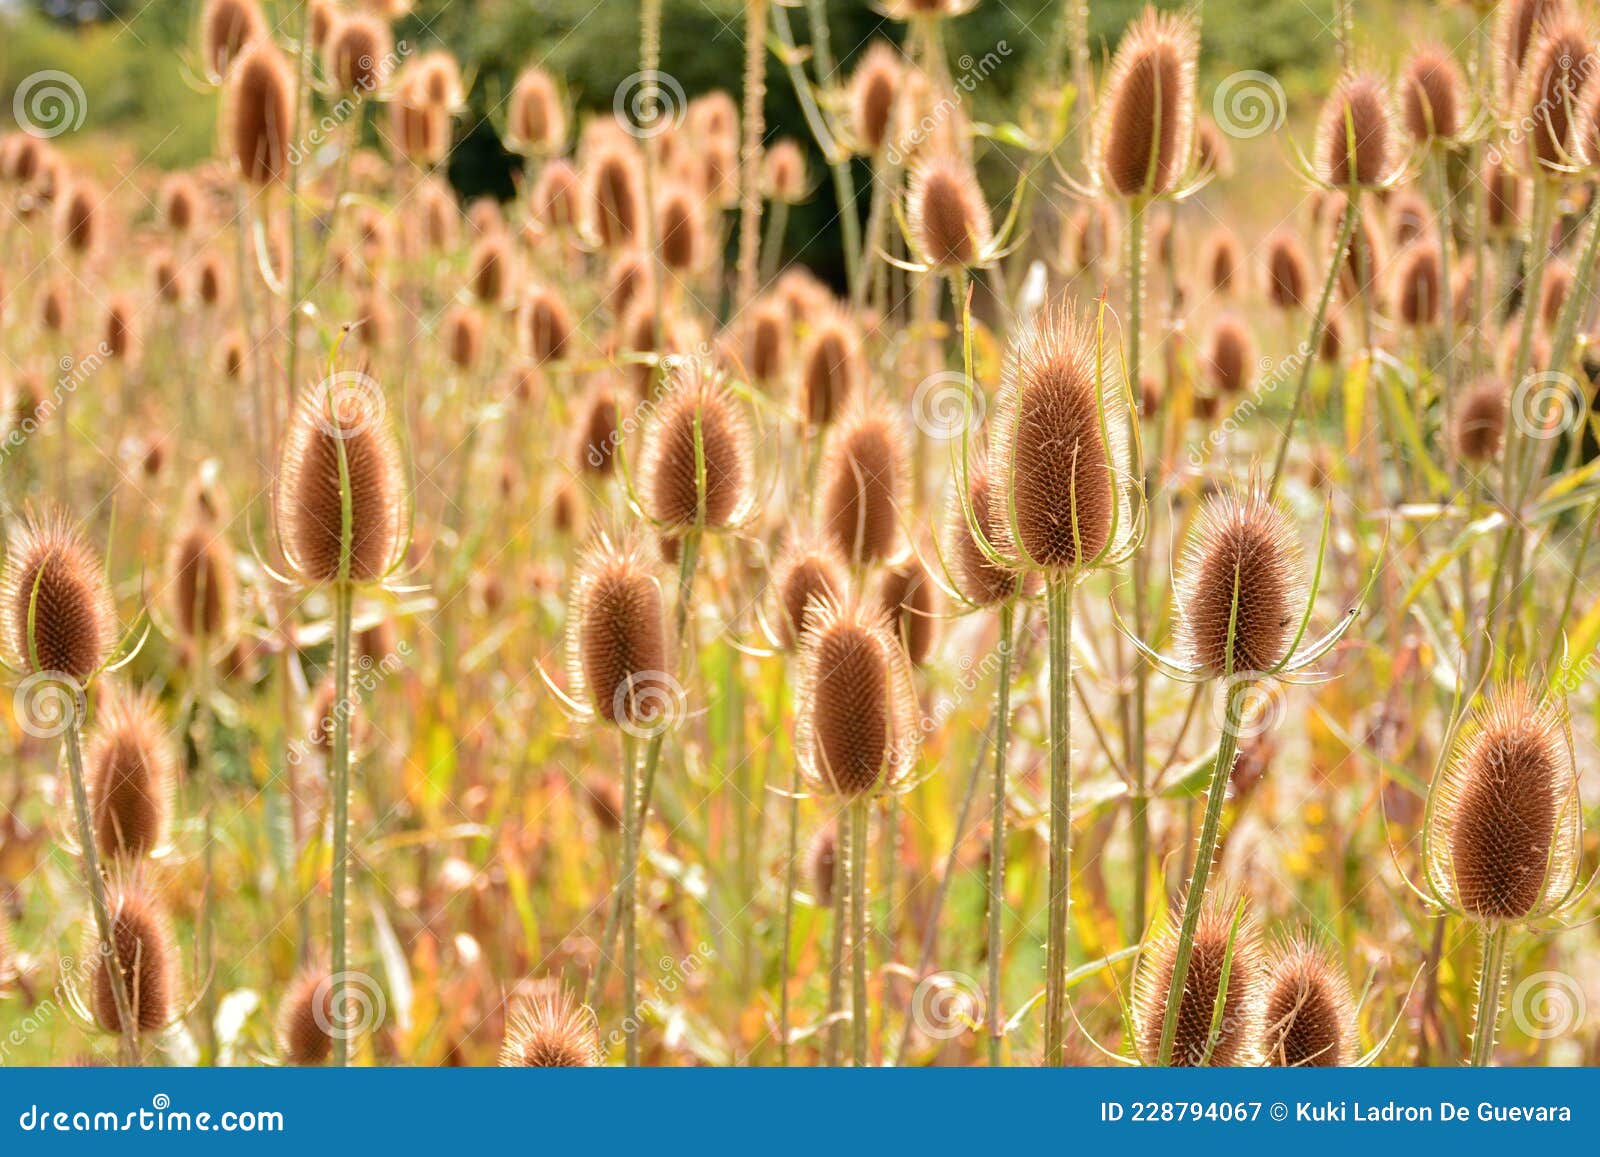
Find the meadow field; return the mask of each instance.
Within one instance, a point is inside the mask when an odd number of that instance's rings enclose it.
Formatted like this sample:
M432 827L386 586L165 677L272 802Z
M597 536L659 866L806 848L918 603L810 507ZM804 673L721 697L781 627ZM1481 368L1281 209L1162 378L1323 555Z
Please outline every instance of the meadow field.
M0 3L0 701L0 1065L286 1066L1563 1066L1600 1064L1596 726L1600 726L1600 347L1600 9L1588 0L1215 0L1147 7L1132 0L688 0L520 5L493 0L114 0L86 5Z

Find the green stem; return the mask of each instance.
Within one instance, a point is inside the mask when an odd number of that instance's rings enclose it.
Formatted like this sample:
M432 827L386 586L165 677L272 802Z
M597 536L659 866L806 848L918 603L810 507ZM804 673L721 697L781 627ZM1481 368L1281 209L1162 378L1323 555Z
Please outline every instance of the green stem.
M1052 1067L1064 1066L1067 1016L1066 977L1070 924L1071 720L1070 716L1073 576L1052 576L1047 583L1047 617L1049 685L1049 744L1050 790L1047 960L1044 1065Z
M638 768L635 736L624 729L621 733L622 750L624 810L623 821L623 868L618 884L621 909L621 926L623 945L625 1058L629 1068L638 1066L637 982L637 904L636 873L641 824L644 817L635 805L638 792Z
M1003 1015L1001 994L1005 892L1007 757L1012 646L1015 611L1015 602L1009 599L1000 606L1000 662L996 693L995 746L991 798L991 831L988 884L987 938L989 1063L992 1068L1003 1065Z
M834 862L832 895L833 919L833 935L827 1008L830 1021L826 1034L823 1055L824 1066L836 1066L842 1039L843 983L845 967L846 927L849 916L849 890L842 869L847 862L849 833L846 826L836 814L834 821Z
M738 250L736 308L742 310L754 295L757 284L762 201L759 184L764 126L766 39L768 0L746 0L743 136L741 167L742 180Z
M1131 724L1127 738L1127 759L1133 787L1130 809L1131 840L1134 863L1134 886L1129 929L1130 941L1142 936L1147 905L1149 842L1146 753L1149 666L1143 655L1136 648L1132 656ZM1141 397L1142 320L1144 297L1144 256L1147 200L1139 198L1132 202L1127 262L1130 315L1128 380L1135 398ZM1132 611L1135 637L1146 638L1146 606L1149 558L1147 551L1137 551L1132 558Z
M850 297L854 300L861 276L860 253L860 226L855 207L856 196L849 158L839 149L835 140L833 149L827 151L834 182ZM826 88L833 83L836 69L831 47L831 37L827 21L826 0L807 0L807 9L818 83Z
M799 800L802 785L798 760L791 758L791 774L788 798L786 802L787 818L786 856L785 860L783 925L780 968L780 1067L788 1067L790 1039L790 986L792 962L791 958L798 854ZM782 705L784 670L780 664L780 672L775 680L776 690L775 703ZM784 726L780 706L773 713L774 727Z
M1475 1067L1488 1067L1492 1064L1494 1044L1498 1021L1501 990L1505 968L1506 944L1509 928L1504 924L1486 925L1481 929L1481 962L1477 989L1476 1020L1469 1063Z
M850 954L852 979L852 1014L851 1019L854 1065L865 1068L868 1058L867 947L865 910L866 880L869 869L868 858L868 798L863 795L855 798L850 805L850 848L849 859L851 898L850 902L851 920Z
M1204 904L1206 888L1217 846L1229 775L1235 761L1244 706L1250 683L1242 679L1230 686L1227 693L1225 721L1212 774L1191 877L1186 891L1179 938L1166 1000L1157 1065L1170 1066L1181 1003L1199 920Z
M332 949L332 987L330 998L336 1024L342 1024L348 967L348 926L347 911L349 864L350 720L353 708L350 699L351 637L354 587L348 579L341 579L334 584L335 693L333 697L334 731L332 765L330 769L333 810L333 845L331 919ZM334 1065L345 1068L349 1062L349 1033L341 1031L333 1034Z

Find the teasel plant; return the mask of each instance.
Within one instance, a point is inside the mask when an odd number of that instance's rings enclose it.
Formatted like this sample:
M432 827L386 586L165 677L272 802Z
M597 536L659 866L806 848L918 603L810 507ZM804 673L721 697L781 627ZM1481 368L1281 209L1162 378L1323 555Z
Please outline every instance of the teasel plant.
M799 650L794 746L804 783L811 792L836 800L848 893L841 897L835 884L834 973L842 976L844 960L849 959L851 1055L858 1068L869 1063L866 909L871 804L876 798L908 789L914 782L922 734L909 660L882 608L853 591L843 598L818 599L813 605ZM830 1008L830 1017L842 1018L843 1008ZM848 911L848 938L845 921L837 917Z
M1514 930L1558 927L1593 887L1595 876L1580 882L1583 816L1569 716L1560 696L1524 681L1507 681L1484 695L1481 681L1471 695L1481 700L1468 714L1462 681L1429 787L1422 825L1423 883L1419 886L1402 872L1409 888L1434 911L1471 922L1479 928L1480 958L1469 1065L1481 1067L1492 1065L1510 938Z
M1205 506L1174 580L1183 658L1165 657L1132 632L1112 607L1116 623L1137 650L1169 678L1196 685L1220 679L1225 714L1212 766L1205 809L1176 939L1163 1022L1151 1064L1171 1065L1184 987L1207 898L1207 886L1217 852L1227 788L1252 700L1266 683L1313 683L1321 679L1312 668L1333 649L1353 623L1379 570L1375 564L1357 601L1324 636L1305 641L1320 590L1332 519L1330 504L1325 510L1316 558L1307 581L1304 553L1290 520L1256 479L1213 497Z
M396 581L410 549L413 515L409 460L380 384L362 370L335 370L339 351L335 346L325 378L301 390L284 433L270 497L272 530L283 573L263 562L263 571L286 588L325 590L332 598L333 686L333 737L329 774L332 809L331 966L333 981L330 999L335 1009L345 1008L349 963L347 903L349 880L351 721L357 704L351 685L354 608L357 589L405 590ZM349 1034L337 1033L332 1047L336 1067L349 1065Z
M1006 355L1002 387L990 433L987 474L998 509L990 533L970 502L969 422L963 426L956 466L958 491L971 540L991 565L1041 577L1045 589L1049 672L1050 854L1044 1064L1065 1064L1067 960L1070 924L1071 694L1072 609L1074 588L1091 572L1123 565L1143 541L1147 511L1143 489L1142 441L1130 386L1108 357L1103 303L1092 331L1070 308L1042 309L1019 331ZM971 340L965 342L969 382Z
M61 512L26 513L12 523L0 579L0 663L19 680L15 697L24 729L47 738L62 736L79 853L97 938L95 954L109 973L106 984L109 1012L100 1021L119 1035L122 1064L140 1064L139 1026L129 1001L128 961L122 960L117 914L109 898L87 783L83 744L89 692L100 676L123 668L136 656L149 632L141 614L119 637L114 601L104 565L80 530Z

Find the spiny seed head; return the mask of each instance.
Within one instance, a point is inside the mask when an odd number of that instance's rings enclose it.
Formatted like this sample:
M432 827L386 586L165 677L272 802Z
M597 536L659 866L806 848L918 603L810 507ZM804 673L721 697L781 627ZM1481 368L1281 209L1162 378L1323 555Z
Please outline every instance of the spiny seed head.
M775 297L768 297L758 300L751 308L749 318L744 328L743 364L751 379L758 384L769 385L780 380L783 376L789 360L790 321L783 302Z
M1503 165L1485 161L1483 180L1485 184L1486 220L1491 232L1498 236L1504 236L1514 232L1520 224L1524 201L1524 185L1517 175Z
M279 182L287 176L290 164L289 153L293 119L294 78L282 54L266 36L249 44L229 72L226 126L228 150L244 181L259 188Z
M710 244L702 211L703 199L687 185L677 183L667 187L659 196L657 215L657 240L661 260L666 269L682 275L698 269L706 259Z
M848 590L848 563L831 541L812 532L796 531L790 535L787 544L773 565L769 586L772 593L772 614L779 645L786 650L793 649L804 635L811 622L814 610L824 600L843 600Z
M1397 164L1397 143L1389 90L1382 77L1371 73L1346 73L1325 102L1319 119L1315 159L1317 175L1326 185L1343 188L1380 186L1389 180Z
M535 284L526 291L519 310L518 325L525 353L537 364L563 361L569 356L575 325L565 298L552 286Z
M222 302L227 294L230 282L228 273L219 256L214 253L209 253L201 259L197 281L197 294L203 305L214 306Z
M1208 1066L1227 1067L1255 1064L1259 1056L1267 967L1259 927L1248 907L1240 917L1238 900L1225 892L1213 892L1204 899L1181 995L1170 1061L1176 1067ZM1165 1014L1179 945L1179 920L1173 919L1142 948L1134 988L1133 1016L1136 1051L1145 1064L1155 1064L1159 1056ZM1216 1033L1212 1031L1220 995L1223 1012ZM1225 961L1227 966L1226 989L1221 988Z
M729 391L720 372L705 358L674 360L667 370L663 393L642 438L641 495L648 516L672 529L695 527L725 529L746 517L754 498L752 454L753 436L746 416Z
M938 589L932 581L924 565L915 553L907 553L900 559L889 563L882 576L879 594L892 631L899 640L913 666L921 666L930 655L937 633L939 610Z
M1424 144L1434 140L1454 140L1465 126L1467 108L1466 83L1461 69L1448 49L1438 44L1427 44L1418 49L1405 64L1400 84L1403 115L1407 130L1414 141Z
M196 516L181 527L171 543L166 562L168 609L174 629L184 641L193 644L203 640L208 648L228 645L232 639L236 585L233 553L220 524L210 519Z
M57 200L56 217L57 233L63 245L75 254L86 255L96 251L102 234L105 214L102 210L103 194L90 182L84 179L75 179Z
M852 406L829 435L821 472L822 529L845 556L858 566L883 559L893 554L899 538L899 522L908 484L908 458L903 431L895 415L886 406L864 400Z
M634 305L648 298L653 279L651 264L643 253L637 250L625 250L614 259L607 274L604 301L613 318L620 319L626 316Z
M370 94L386 81L394 53L392 35L388 24L368 14L359 12L340 19L326 44L324 68L330 79L344 92L362 96Z
M808 842L805 855L805 880L819 908L833 908L836 891L835 887L839 864L837 822L829 821L820 826Z
M39 300L39 315L41 327L50 332L61 333L69 326L71 318L71 300L66 288L59 280L51 280L41 290Z
M794 204L803 199L807 192L808 180L805 156L798 143L791 137L777 139L766 151L763 159L762 186L766 196L774 202L782 204Z
M316 1066L326 1063L332 1052L334 1030L344 1019L336 1017L333 1002L333 984L328 963L319 957L301 968L292 979L278 1008L275 1029L279 1053L284 1063L295 1066Z
M515 275L514 265L515 255L509 239L501 233L493 233L480 239L475 245L469 257L470 284L474 297L484 304L494 306L504 302Z
M96 848L102 857L138 860L152 855L166 845L177 764L171 737L153 693L118 689L103 700L85 751L85 776Z
M312 0L308 5L308 16L309 24L307 33L311 46L319 50L325 48L328 39L342 15L333 0Z
M920 735L909 663L880 608L849 598L843 601L827 599L814 604L801 644L797 693L796 749L802 773L813 791L853 798L899 788L913 769Z
M530 66L518 76L511 95L508 110L508 135L510 143L520 150L536 155L559 152L565 143L567 135L567 121L566 110L553 78L541 68Z
M176 305L181 303L185 296L185 280L182 269L172 255L166 252L159 252L153 256L151 264L151 279L157 299L164 305Z
M1346 976L1329 947L1318 941L1303 937L1294 939L1273 953L1267 968L1262 1055L1269 1065L1301 1067L1348 1067L1356 1061L1359 1043L1355 1005Z
M1232 156L1227 137L1209 117L1200 116L1196 120L1194 139L1195 167L1201 174L1214 174L1220 176L1230 176L1232 171Z
M573 995L552 979L534 983L528 992L513 1000L499 1062L504 1067L595 1067L602 1059L597 1021L589 1008L579 1005Z
M1430 879L1443 901L1470 917L1487 923L1521 922L1553 912L1564 902L1575 883L1582 829L1582 818L1564 708L1555 699L1543 698L1530 686L1514 683L1502 687L1481 704L1456 739L1450 761L1435 790L1427 843Z
M1571 153L1573 162L1586 169L1600 168L1600 72L1591 73L1578 94L1576 118L1572 130Z
M973 533L966 511L970 505L971 517L992 549L1002 540L1001 522L1007 514L1002 499L995 494L986 464L980 461L969 466L967 474L968 504L964 506L959 495L953 493L948 506L944 552L951 565L951 574L958 593L977 606L994 606L1013 597L1022 589L1023 576L1017 570L997 565L985 552Z
M568 648L571 686L576 697L585 698L599 719L622 725L650 725L660 722L662 682L667 679L668 652L661 590L650 555L639 540L616 541L603 534L585 551L572 592L568 618Z
M86 954L97 961L91 984L91 1007L100 1029L113 1035L122 1031L115 989L118 970L132 1020L142 1034L156 1033L169 1025L181 1011L178 995L178 964L175 943L168 915L141 872L132 871L112 880L109 897L111 954L101 956L98 938L91 928Z
M1425 198L1413 190L1405 189L1397 192L1390 200L1388 216L1395 245L1403 246L1425 238L1434 231L1433 218Z
M1115 229L1115 214L1108 201L1097 201L1080 207L1074 212L1067 235L1071 246L1069 265L1077 272L1085 272L1097 267L1112 249Z
M910 176L908 207L910 235L921 260L939 270L974 266L985 260L992 241L993 228L989 208L968 165L957 156L935 152L916 161Z
M1419 240L1407 247L1395 263L1392 293L1394 314L1402 324L1412 329L1428 327L1437 323L1441 313L1445 291L1439 250L1434 243Z
M0 581L0 630L4 637L6 660L12 667L35 673L60 673L84 685L109 658L116 639L115 611L104 568L80 532L69 524L64 515L57 513L38 518L31 515L13 524Z
M863 55L851 78L849 95L850 119L854 135L861 150L870 155L878 154L886 143L902 76L901 57L888 42L874 40Z
M812 426L826 426L833 422L859 394L865 385L859 331L847 314L835 307L813 312L800 352L800 409Z
M607 382L595 382L582 401L577 424L577 467L588 474L604 477L611 474L615 467L615 453L621 441L619 429L618 398Z
M1241 395L1250 385L1255 373L1255 343L1247 325L1238 314L1228 313L1219 317L1210 330L1205 357L1207 375L1214 390L1221 395Z
M1240 244L1232 232L1224 227L1219 227L1209 234L1202 249L1202 279L1212 292L1226 297L1234 294L1243 260Z
M130 360L136 351L138 339L136 314L132 300L125 295L112 296L106 307L102 340L106 353L111 359Z
M1570 10L1569 0L1505 0L1499 6L1494 32L1496 67L1502 94L1510 98L1517 88L1531 47L1547 27L1566 17Z
M1109 358L1097 354L1095 335L1069 310L1044 309L1015 338L1005 363L988 471L995 483L997 550L1025 569L1064 574L1090 564L1110 546L1117 515L1124 454L1120 436L1122 409ZM1109 447L1102 432L1102 417L1114 443Z
M1272 235L1268 242L1267 273L1268 298L1273 306L1286 311L1306 308L1310 277L1310 264L1304 248L1294 234L1281 230Z
M194 180L186 174L178 173L168 177L162 184L159 205L162 220L167 228L180 235L188 233L199 221L203 211L203 198Z
M1227 490L1209 500L1201 513L1199 526L1182 562L1177 581L1181 639L1191 659L1211 676L1268 671L1286 659L1306 602L1303 551L1288 517L1260 488Z
M1545 25L1529 49L1512 105L1521 123L1532 126L1524 143L1529 164L1536 169L1560 170L1570 164L1570 138L1579 105L1579 87L1595 69L1597 62L1591 35L1584 21L1571 15Z
M1122 196L1161 196L1177 188L1189 157L1195 118L1195 78L1199 41L1193 18L1188 13L1160 12L1149 6L1126 31L1111 64L1099 113L1099 126L1096 134L1101 178L1112 193Z
M401 451L380 386L366 374L336 374L301 391L283 438L273 496L274 525L279 544L293 573L306 584L332 583L343 576L345 502L349 507L348 579L357 582L381 581L401 560L409 514L405 471Z
M442 161L451 149L451 109L430 99L424 77L413 68L402 73L395 86L395 91L389 105L390 117L390 135L394 145L400 155L418 165L435 165Z
M217 82L227 75L232 64L247 46L263 37L266 27L265 21L255 0L207 0L201 16L201 54L211 80Z
M483 326L481 317L473 310L465 305L457 305L447 313L444 323L444 342L447 354L452 364L462 370L470 370L476 365L481 348Z
M644 210L641 163L636 150L622 143L611 143L598 150L587 167L586 223L589 231L603 248L616 249L637 243L641 232L641 221Z

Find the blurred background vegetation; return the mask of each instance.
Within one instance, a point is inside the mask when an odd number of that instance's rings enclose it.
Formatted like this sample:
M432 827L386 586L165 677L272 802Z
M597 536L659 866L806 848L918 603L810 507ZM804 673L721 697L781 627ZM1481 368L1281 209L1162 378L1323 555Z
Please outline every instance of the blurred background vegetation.
M82 85L89 101L85 126L71 140L57 141L70 150L110 133L135 163L170 168L192 164L213 151L215 103L192 70L174 67L174 58L193 61L194 29L202 0L0 0L4 52L0 53L0 123L11 120L11 93L28 74L47 67L70 72ZM486 194L511 197L513 160L499 146L497 108L521 66L536 62L563 78L578 109L609 113L617 89L638 67L638 4L632 0L422 0L396 26L396 37L423 50L445 45L462 61L472 85L449 175L464 200ZM1270 72L1285 88L1293 118L1327 90L1336 67L1330 0L1206 0L1203 11L1202 93L1207 97L1218 80L1242 68ZM1009 121L1042 72L1062 0L981 0L973 11L952 21L946 38L953 59L967 52L980 59L1005 42L1002 63L973 91L971 113L976 120ZM737 91L742 66L743 6L740 0L664 0L663 67L691 97L717 87ZM1436 37L1441 26L1437 6L1424 0L1357 0L1357 42L1364 56L1386 63L1411 42L1424 17ZM831 186L814 176L817 194L790 217L788 237L793 254L827 274L838 264ZM867 0L828 0L829 24L842 73L873 37L900 39L903 29ZM793 89L777 59L770 57L766 119L772 136L788 135L811 145ZM1092 49L1102 57L1146 0L1090 0ZM298 26L298 0L265 0L282 42L292 41ZM1465 44L1472 12L1453 5L1443 26L1450 44ZM789 11L796 39L810 43L804 5ZM812 148L813 174L822 172L821 157Z

